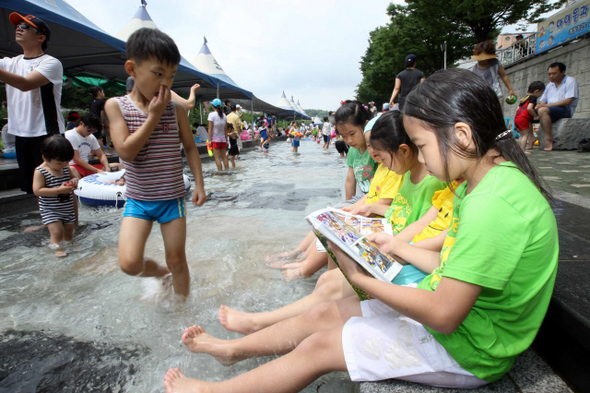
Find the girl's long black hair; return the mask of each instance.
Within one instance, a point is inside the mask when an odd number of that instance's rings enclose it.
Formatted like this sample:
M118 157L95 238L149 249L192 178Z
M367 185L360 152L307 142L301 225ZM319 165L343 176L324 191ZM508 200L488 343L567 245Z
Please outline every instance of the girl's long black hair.
M499 100L490 86L484 79L468 70L460 69L451 69L436 72L419 85L407 96L403 110L403 115L413 117L419 120L428 128L436 133L443 162L446 180L449 184L453 179L449 179L448 168L449 150L461 157L480 160L490 149L496 149L503 158L514 163L533 183L548 200L552 200L549 190L544 186L538 173L529 161L524 152L517 144L513 137L496 138L507 129ZM465 150L455 138L454 127L457 122L463 122L471 126L473 142L475 146L475 150Z
M358 101L346 100L340 107L336 112L334 116L336 125L343 123L350 123L363 128L364 129L366 122L371 119L371 115L368 109L366 109L362 103Z

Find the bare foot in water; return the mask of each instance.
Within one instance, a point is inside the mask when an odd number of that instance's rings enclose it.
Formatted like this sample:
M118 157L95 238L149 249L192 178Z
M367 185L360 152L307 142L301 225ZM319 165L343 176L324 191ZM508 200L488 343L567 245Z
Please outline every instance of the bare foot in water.
M227 340L218 339L210 335L200 326L194 326L190 327L185 330L182 336L182 341L187 347L190 352L197 353L205 353L211 355L220 363L225 366L229 366L243 359L233 354L227 344Z
M297 269L286 269L281 271L281 273L286 281L293 281L291 280L306 278L306 277L302 272L300 268L295 268Z
M191 393L198 392L200 387L205 385L207 383L196 379L192 379L185 376L184 373L177 368L172 368L174 369L169 369L164 378L164 385L166 389L166 393Z
M265 261L268 262L272 262L277 260L290 259L296 258L301 252L302 251L294 250L292 251L288 251L279 253L271 254L265 256Z
M61 244L54 243L50 243L49 246L50 249L55 251L55 256L59 258L66 257L67 255L67 254L64 250L60 245Z
M255 326L252 316L252 314L238 311L224 305L221 305L219 311L219 319L220 323L226 330L237 332L246 335L250 334L258 330Z
M290 262L292 263L287 263L282 266L282 269L298 269L304 264L300 262Z

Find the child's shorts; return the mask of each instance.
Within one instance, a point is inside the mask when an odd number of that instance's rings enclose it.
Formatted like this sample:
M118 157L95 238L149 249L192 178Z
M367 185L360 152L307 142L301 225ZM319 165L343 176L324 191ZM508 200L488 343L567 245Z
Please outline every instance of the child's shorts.
M300 141L296 139L293 139L292 144L293 147L299 147L300 145Z
M131 217L138 218L150 221L156 221L161 224L169 222L179 218L185 217L185 203L183 198L179 198L170 200L158 201L141 201L128 198L126 202L123 217Z
M378 299L372 299L361 302L362 317L353 317L345 323L342 333L342 342L346 365L352 381L378 381L392 378L429 385L450 388L474 388L487 384L487 382L464 370L421 324L395 311Z
M95 172L90 171L83 167L78 165L73 165L70 167L72 167L77 170L79 174L83 177L84 177L95 174ZM102 170L104 168L102 164L92 164L90 165L100 170Z

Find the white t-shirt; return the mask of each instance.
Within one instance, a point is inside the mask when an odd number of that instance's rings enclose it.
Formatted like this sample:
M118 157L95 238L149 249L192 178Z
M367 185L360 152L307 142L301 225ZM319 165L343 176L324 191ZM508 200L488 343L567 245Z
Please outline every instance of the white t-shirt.
M322 134L327 136L331 135L332 126L331 123L327 122L323 123Z
M539 101L550 104L570 98L574 98L571 104L563 107L569 108L572 116L573 116L579 100L579 86L577 81L572 77L565 75L559 87L556 87L554 82L549 83Z
M81 159L88 163L89 159L89 155L92 150L97 150L101 148L95 136L91 134L87 137L83 137L75 130L77 129L73 129L65 132L65 136L71 144L74 150L78 151ZM71 160L69 165L75 165L74 160Z
M51 134L64 133L65 126L60 107L63 79L63 68L61 62L53 57L46 54L35 58L27 59L22 55L11 58L7 57L0 59L0 68L23 77L36 70L51 82L41 87L25 92L6 84L9 133L21 137L36 137Z
M211 121L213 124L212 141L219 142L226 142L225 130L227 119L225 114L220 118L216 110L208 114L208 121Z

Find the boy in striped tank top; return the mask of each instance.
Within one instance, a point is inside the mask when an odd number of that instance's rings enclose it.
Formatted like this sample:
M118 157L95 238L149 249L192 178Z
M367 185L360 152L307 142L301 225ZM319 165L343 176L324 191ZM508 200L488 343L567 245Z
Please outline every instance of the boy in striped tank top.
M200 158L189 127L187 114L184 108L171 99L171 88L177 68L181 58L177 46L169 36L157 29L141 28L129 37L126 46L128 59L125 64L126 72L136 80L130 94L108 100L104 108L110 121L112 142L126 170L126 203L119 238L119 260L122 270L129 275L162 278L170 274L175 294L187 297L190 289L190 276L185 253L186 231L186 221L184 199L186 193L183 180L183 168L180 147L182 143L187 161L195 180L195 188L191 203L200 206L206 201ZM166 265L161 265L152 259L144 256L145 246L154 221L159 221L165 246Z
M69 141L61 135L56 135L44 139L41 145L41 154L44 162L34 171L32 190L37 197L43 225L50 231L50 248L54 249L56 257L65 257L66 253L61 246L62 241L71 241L73 236L75 224L77 220L74 204L73 191L77 183L77 179L68 165L70 160L74 158L74 151Z

